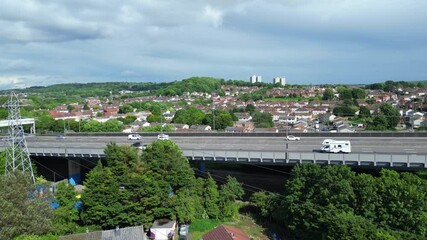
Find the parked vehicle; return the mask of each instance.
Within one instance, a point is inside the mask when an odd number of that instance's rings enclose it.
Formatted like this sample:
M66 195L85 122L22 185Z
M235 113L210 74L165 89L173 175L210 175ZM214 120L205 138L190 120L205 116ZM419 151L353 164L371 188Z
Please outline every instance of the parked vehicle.
M129 134L128 136L128 140L140 140L143 138L138 134Z
M183 224L185 225L181 225L179 231L179 240L187 240L188 236L189 229L189 225Z
M327 144L323 145L322 144L321 150L322 152L335 153L350 153L351 151L351 145L350 141L338 141L334 140Z
M285 137L287 138L286 139L289 141L299 141L300 139L300 137L297 137L293 135L289 135Z
M159 134L157 137L158 140L169 140L169 135L165 134L161 133L163 134Z

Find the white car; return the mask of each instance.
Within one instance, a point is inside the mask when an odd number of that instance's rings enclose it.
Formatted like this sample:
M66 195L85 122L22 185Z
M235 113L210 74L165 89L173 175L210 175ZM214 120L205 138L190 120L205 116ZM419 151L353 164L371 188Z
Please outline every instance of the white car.
M169 140L169 135L165 134L159 134L157 137L158 140Z
M300 137L297 137L293 135L289 135L285 138L289 141L299 141L300 139Z
M138 134L129 134L128 136L128 140L141 140L142 137Z

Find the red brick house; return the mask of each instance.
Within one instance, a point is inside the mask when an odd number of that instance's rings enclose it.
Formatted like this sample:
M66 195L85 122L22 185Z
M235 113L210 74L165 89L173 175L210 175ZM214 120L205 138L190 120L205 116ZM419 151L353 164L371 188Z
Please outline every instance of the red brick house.
M249 236L247 236L245 232L240 229L234 227L222 225L221 225L203 235L202 238L204 240L250 240Z

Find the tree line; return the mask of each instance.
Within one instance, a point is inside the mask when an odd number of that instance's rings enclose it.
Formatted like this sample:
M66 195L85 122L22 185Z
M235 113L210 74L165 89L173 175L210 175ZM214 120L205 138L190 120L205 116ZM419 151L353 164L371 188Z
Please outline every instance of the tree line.
M0 206L9 211L0 213L0 239L12 239L19 236L23 239L52 239L56 236L98 229L108 229L139 225L149 228L155 219L166 218L176 220L181 223L190 223L197 219L225 219L232 220L237 216L239 207L235 200L241 199L244 193L241 185L234 177L228 177L227 182L219 186L209 174L206 178L197 177L187 159L182 153L177 145L171 141L166 140L153 142L140 155L137 149L112 143L105 148L106 161L98 163L88 174L84 182L85 189L80 193L76 192L70 184L63 182L57 186L56 195L38 195L29 177L18 173L6 176L0 176ZM54 210L49 206L53 199L59 206ZM31 236L42 236L39 238L31 238Z

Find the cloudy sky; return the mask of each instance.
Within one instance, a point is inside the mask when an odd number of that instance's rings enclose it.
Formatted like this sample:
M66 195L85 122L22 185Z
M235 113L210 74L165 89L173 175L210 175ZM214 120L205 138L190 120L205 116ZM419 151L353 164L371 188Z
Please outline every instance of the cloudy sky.
M193 76L210 76L219 78L248 80L251 75L261 75L264 82L270 82L274 76L284 76L290 84L353 83L369 83L390 80L426 80L427 74L427 1L423 0L218 0L108 0L63 0L59 1L41 0L1 0L0 15L0 89L17 88L65 83L78 83L116 81L147 82L169 82Z

